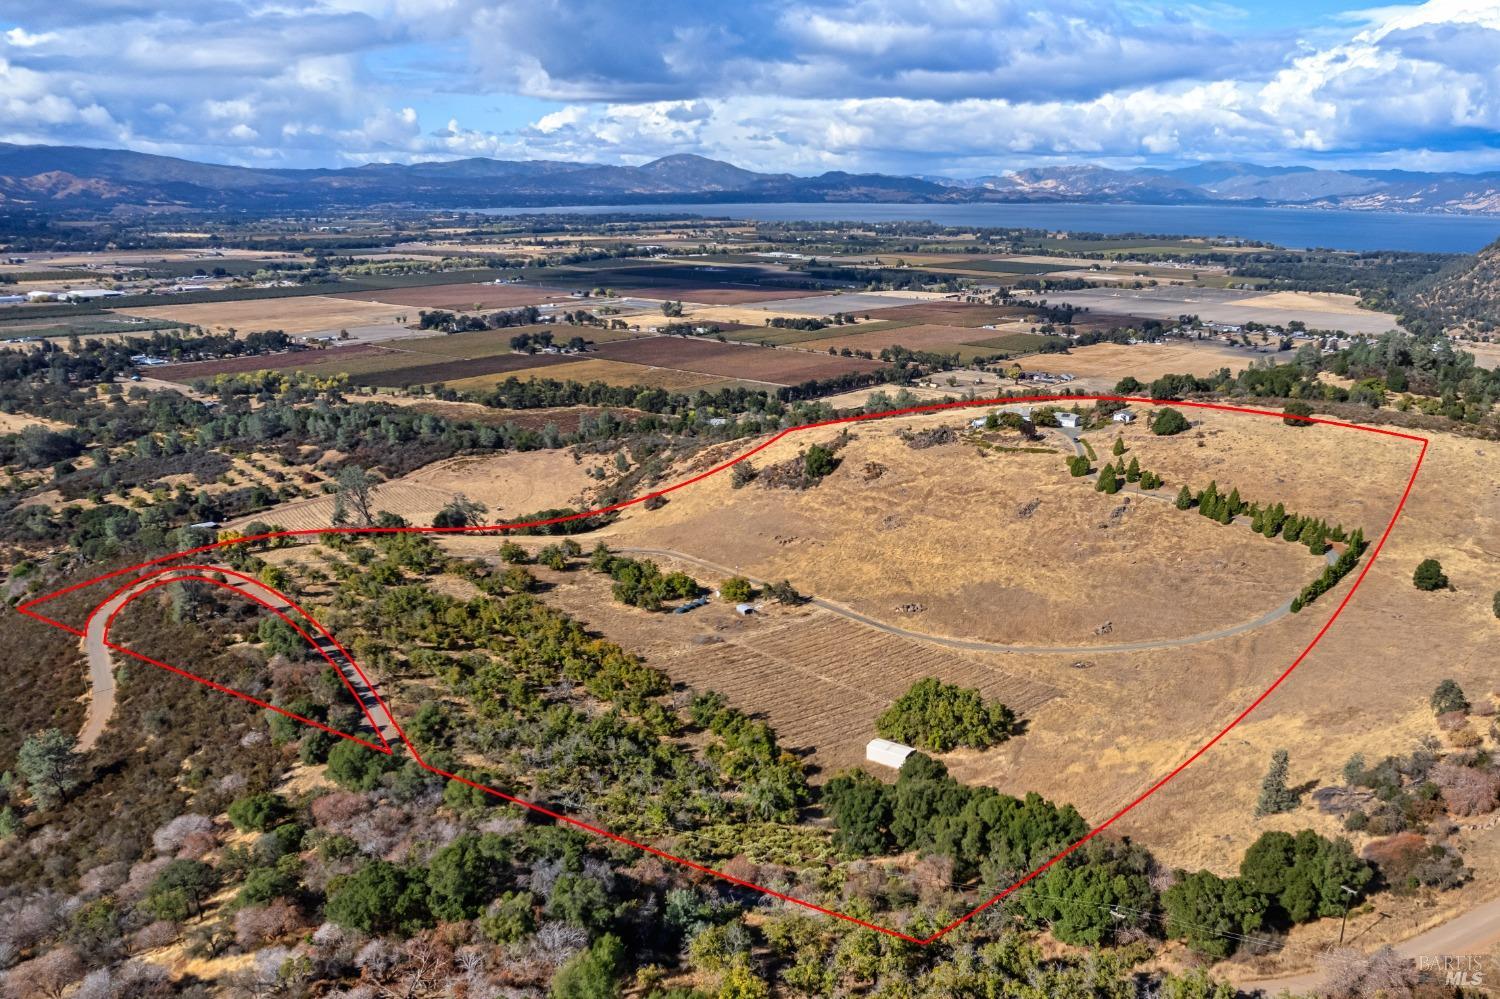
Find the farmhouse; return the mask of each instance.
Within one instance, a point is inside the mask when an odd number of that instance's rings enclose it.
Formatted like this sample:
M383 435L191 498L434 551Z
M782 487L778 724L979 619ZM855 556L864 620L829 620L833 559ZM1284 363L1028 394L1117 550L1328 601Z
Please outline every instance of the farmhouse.
M1129 410L1121 410L1114 413L1111 418L1115 422L1125 424L1133 423L1136 418L1135 414Z
M1081 417L1078 413L1062 412L1058 412L1056 418L1059 426L1068 429L1077 429L1080 425Z
M895 769L899 769L910 755L915 752L915 748L881 738L877 738L867 743L865 760Z

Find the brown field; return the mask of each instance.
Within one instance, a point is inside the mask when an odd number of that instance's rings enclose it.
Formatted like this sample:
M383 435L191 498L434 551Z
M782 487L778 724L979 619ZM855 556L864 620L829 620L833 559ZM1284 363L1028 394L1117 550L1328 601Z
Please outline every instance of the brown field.
M605 359L571 360L565 359L567 363L512 371L498 377L493 374L466 377L446 382L448 387L460 391L486 391L509 376L522 379L545 378L586 383L597 381L616 386L638 386L688 392L740 385L772 389L779 387L768 383L757 383L671 368L657 367Z
M456 283L451 284L346 293L336 296L342 300L375 303L400 307L404 310L420 308L462 311L515 308L552 302L576 302L586 306L592 300L574 299L567 291L529 284L495 285L484 283Z
M317 366L352 364L361 359L387 356L386 349L373 345L352 345L261 355L222 358L163 366L155 369L162 380L186 384L201 378L210 378L219 374L236 374L267 370L300 370Z
M815 354L805 352L680 337L664 336L602 345L595 352L604 358L660 367L667 367L704 374L787 385L834 376L848 372L877 370L880 362Z
M1072 348L1068 354L1035 354L1021 362L1024 370L1074 374L1078 379L1070 386L1105 391L1110 390L1120 380L1129 374L1145 384L1169 372L1206 376L1224 367L1239 371L1262 355L1217 343L1168 342L1128 345L1104 343Z
M320 376L347 374L355 384L396 387L499 374L567 363L577 355L513 353L509 340L520 332L546 330L565 338L576 331L573 327L555 327L548 325L415 337L379 344L332 347L316 351L297 351L260 357L234 358L177 365L161 369L164 377L185 381L222 372L293 369ZM591 338L596 334L606 340L619 335L589 329L582 334Z
M891 321L954 326L979 327L996 322L998 319L1015 317L1024 314L1025 310L1015 307L998 306L950 301L936 301L914 305L907 305L881 310L878 317L881 321Z
M741 325L739 326L765 328L765 320L777 317L792 318L796 315L789 311L781 311L758 307L753 305L697 306L692 303L685 303L684 317L696 322ZM648 324L657 325L675 320L657 319L646 315L642 320ZM777 331L768 329L769 334Z
M824 350L831 348L848 348L878 354L881 349L898 345L911 350L956 354L966 363L977 357L994 355L999 352L1018 352L1027 348L1025 341L1006 342L1004 333L997 330L987 330L968 327L925 324L915 324L907 326L887 327L862 334L841 328L831 336L800 344L803 349ZM996 340L994 344L982 343L986 339Z
M417 525L429 525L437 512L459 494L485 504L493 521L522 516L539 510L579 503L594 481L586 474L591 462L576 462L570 452L551 450L452 458L375 487L376 508L398 514ZM257 519L292 531L330 526L334 503L331 495L293 501L228 524L236 530Z
M232 327L241 332L281 330L289 334L301 334L332 331L344 328L394 323L398 317L409 313L410 309L323 295L306 295L247 300L131 308L117 314L169 320L200 326L207 330L223 332Z

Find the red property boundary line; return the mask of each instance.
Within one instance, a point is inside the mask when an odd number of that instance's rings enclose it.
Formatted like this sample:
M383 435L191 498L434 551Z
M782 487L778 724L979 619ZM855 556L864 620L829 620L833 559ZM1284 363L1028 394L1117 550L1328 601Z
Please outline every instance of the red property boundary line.
M295 602L255 579L254 585L281 598L327 638L354 666L412 757L425 769L564 824L804 908L918 945L930 945L1002 901L1115 824L1206 753L1267 699L1307 658L1348 606L1383 548L1407 502L1430 445L1428 437L1316 417L1298 417L1300 422L1331 426L1415 442L1421 446L1398 503L1349 590L1310 642L1261 694L1185 760L1088 833L1003 890L926 937L918 937L803 900L670 853L443 770L425 762L355 660L321 624ZM229 546L279 538L330 534L435 533L475 533L555 525L616 511L680 490L740 463L794 433L831 426L972 407L1033 403L1121 402L1155 406L1166 405L1283 419L1281 412L1204 402L1172 401L1113 395L1059 396L1049 395L940 403L836 418L782 430L733 458L696 475L653 492L596 509L542 520L470 527L327 528L269 532L210 544L167 555L85 580L21 604L17 609L27 616L84 638L86 632L33 610L37 606L96 583ZM349 738L379 752L392 752L368 711L364 711L385 748L296 715L109 641L107 632L115 617L135 598L173 580L166 578L142 587L143 580L173 572L202 571L253 578L213 566L185 565L138 575L97 605L89 618L122 592L138 587L106 620L104 639L108 647L345 738ZM235 591L273 611L317 648L309 634L270 604L235 585L196 574L190 577ZM346 677L344 682L364 710L363 704ZM338 669L326 652L318 650Z

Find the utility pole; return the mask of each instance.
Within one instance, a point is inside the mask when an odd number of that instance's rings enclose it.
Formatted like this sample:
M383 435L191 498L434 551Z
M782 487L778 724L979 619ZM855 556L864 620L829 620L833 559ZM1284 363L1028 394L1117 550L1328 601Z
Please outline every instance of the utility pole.
M1343 946L1350 901L1357 893L1352 889L1347 886L1342 885L1340 886L1345 896L1339 941L1339 945Z

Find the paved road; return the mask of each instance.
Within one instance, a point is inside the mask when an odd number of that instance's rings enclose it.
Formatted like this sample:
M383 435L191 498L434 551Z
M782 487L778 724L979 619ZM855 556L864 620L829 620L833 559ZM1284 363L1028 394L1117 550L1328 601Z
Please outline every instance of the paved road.
M1500 899L1495 899L1394 946L1395 953L1402 958L1414 961L1425 958L1441 962L1442 959L1474 955L1488 955L1500 942ZM1325 973L1318 971L1280 978L1259 980L1243 983L1237 988L1248 993L1260 992L1273 996L1286 992L1296 994L1316 991L1326 977ZM1486 963L1483 969L1489 982L1496 978Z
M111 615L143 587L174 577L178 573L166 573L141 580L139 584L115 596L92 614L85 628L84 645L88 661L92 691L84 725L79 734L78 747L82 752L93 748L102 734L115 708L114 662L111 649L105 644L105 629ZM304 623L303 627L315 638L318 649L328 655L348 681L357 698L386 740L394 745L400 740L395 725L370 686L354 665L332 641ZM300 620L279 594L257 582L230 577L234 585L265 601L294 620ZM185 575L199 575L199 572L183 570Z

